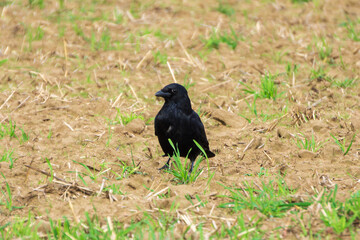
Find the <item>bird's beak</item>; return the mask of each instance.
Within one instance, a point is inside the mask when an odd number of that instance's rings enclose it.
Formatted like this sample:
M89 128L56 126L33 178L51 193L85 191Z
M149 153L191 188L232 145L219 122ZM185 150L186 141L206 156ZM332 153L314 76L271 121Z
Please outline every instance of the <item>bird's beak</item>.
M172 95L170 93L164 92L161 90L157 92L156 92L155 96L157 97L161 97L166 98L170 97Z

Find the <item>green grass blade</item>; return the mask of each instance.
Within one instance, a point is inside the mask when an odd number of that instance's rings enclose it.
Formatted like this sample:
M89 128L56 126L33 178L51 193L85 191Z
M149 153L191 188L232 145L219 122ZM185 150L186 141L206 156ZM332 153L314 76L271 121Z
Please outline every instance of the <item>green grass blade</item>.
M356 136L356 134L354 134L349 145L347 149L344 153L344 156L347 155L347 154L349 151L353 143Z

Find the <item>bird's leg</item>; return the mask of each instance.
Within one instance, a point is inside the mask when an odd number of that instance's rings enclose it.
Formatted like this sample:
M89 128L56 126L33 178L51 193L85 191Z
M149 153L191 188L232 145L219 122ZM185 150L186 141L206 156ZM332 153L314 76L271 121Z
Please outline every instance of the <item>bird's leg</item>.
M166 163L163 167L159 168L159 170L169 169L169 165L171 158L170 156L168 160Z
M191 161L191 166L189 172L189 174L191 174L193 169L193 166L195 161Z

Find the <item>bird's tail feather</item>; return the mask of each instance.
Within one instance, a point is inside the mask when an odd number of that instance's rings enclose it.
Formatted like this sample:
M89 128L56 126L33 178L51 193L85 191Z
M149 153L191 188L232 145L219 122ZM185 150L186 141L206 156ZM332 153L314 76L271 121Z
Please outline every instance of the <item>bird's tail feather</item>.
M209 150L206 150L206 154L208 158L216 157L215 156L215 154Z

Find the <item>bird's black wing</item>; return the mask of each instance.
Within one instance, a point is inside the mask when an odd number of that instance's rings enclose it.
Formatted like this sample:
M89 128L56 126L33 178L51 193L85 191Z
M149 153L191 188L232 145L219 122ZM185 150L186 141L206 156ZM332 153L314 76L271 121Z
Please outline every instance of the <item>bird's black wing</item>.
M155 118L154 124L155 130L155 135L158 136L158 139L163 151L164 151L165 155L172 155L173 151L173 149L168 140L173 138L174 132L176 129L172 124L172 119L174 119L173 112L172 114L172 109L166 108L162 108Z
M193 130L194 135L193 139L200 144L200 145L205 151L208 157L213 157L216 155L209 150L209 144L207 139L204 126L198 114L194 111L193 111L190 118L192 130Z
M161 110L157 115L155 118L154 123L155 130L155 134L156 136L163 135L169 127L170 125L169 117L170 119L169 112L168 113L167 109L161 109Z

